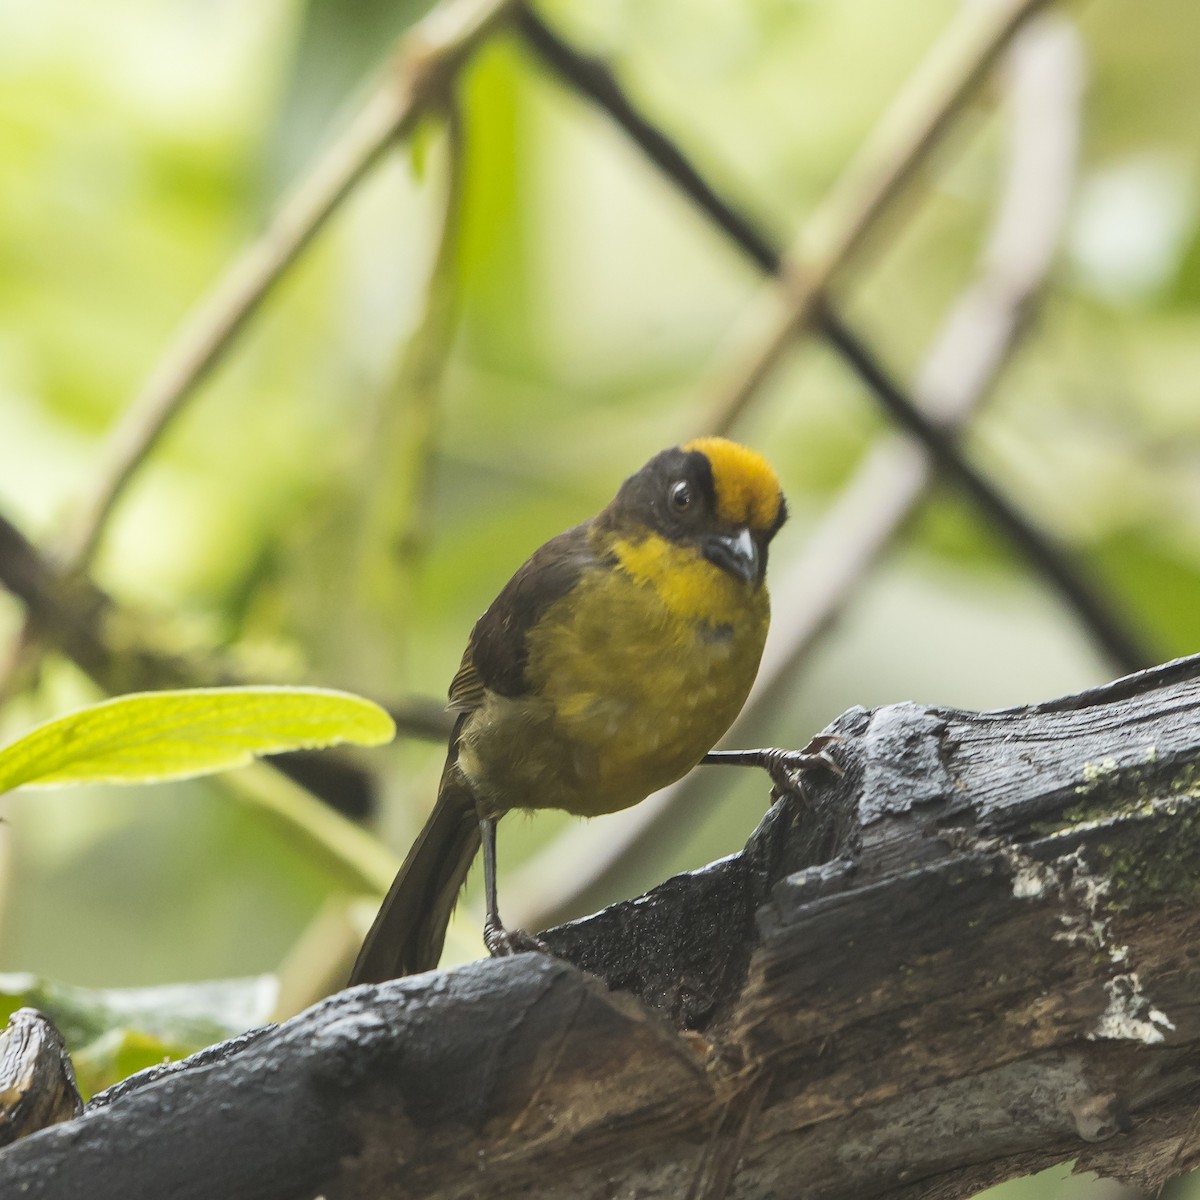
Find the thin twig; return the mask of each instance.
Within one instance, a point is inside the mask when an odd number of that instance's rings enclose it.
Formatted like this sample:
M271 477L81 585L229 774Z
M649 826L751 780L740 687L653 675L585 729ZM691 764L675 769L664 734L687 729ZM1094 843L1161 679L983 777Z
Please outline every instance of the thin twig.
M386 149L413 129L421 115L441 104L459 67L511 8L515 0L456 0L435 10L403 38L381 82L350 125L288 197L265 232L232 263L184 323L110 436L98 482L84 505L67 542L67 561L73 569L85 565L92 557L113 506L188 397L216 363L276 283Z
M66 574L49 562L8 519L0 513L0 584L25 605L34 628L81 668L103 691L114 693L186 686L227 686L247 682L234 666L212 655L197 661L154 648L145 616L121 609L109 595L82 576ZM280 780L270 783L273 773L264 771L258 787L241 782L242 793L309 845L317 844L354 884L365 889L385 886L397 865L382 848L345 817L364 817L374 798L374 780L350 755L334 750L271 756L267 763L300 787L290 789ZM448 733L443 706L415 700L392 709L399 728L409 721L412 736L428 736L444 741Z
M1050 268L1066 215L1078 140L1081 54L1073 27L1058 18L1043 17L1032 23L1011 49L1006 99L1011 115L1010 153L1001 203L975 279L950 312L919 376L918 387L942 428L960 428L984 398L1015 345ZM725 741L736 743L758 716L775 708L822 632L845 608L860 581L883 554L935 480L929 452L906 437L894 434L875 447L810 537L803 554L772 587L776 617L755 691ZM508 888L515 921L537 930L605 901L610 880L619 872L636 872L661 851L662 833L676 828L683 812L694 826L717 797L719 785L703 772L697 772L611 821L603 842L576 826L523 866Z
M455 0L434 10L400 41L381 80L349 126L284 202L265 232L236 258L192 311L110 433L96 484L81 504L64 540L63 565L72 573L81 572L92 560L117 502L164 433L286 271L389 146L412 130L423 115L445 102L458 69L515 4L516 0ZM12 694L37 667L37 632L28 620L18 635L0 672L0 697Z
M1121 671L1134 671L1151 663L1152 656L1073 559L1070 550L1035 525L997 487L965 459L953 433L943 428L909 397L881 365L879 357L840 317L827 297L822 297L812 317L817 327L846 360L895 420L927 448L941 472L958 485L978 508L1055 587ZM517 15L518 28L528 43L563 82L605 111L655 165L759 267L769 273L786 276L789 272L785 253L704 178L677 143L640 113L605 65L583 55L562 40L525 6Z
M68 575L48 559L7 518L0 513L0 584L24 604L32 627L55 644L87 674L109 691L129 690L133 677L146 689L174 686L182 682L176 657L147 651L144 629L133 646L122 635L140 624L132 614L121 614L110 596L85 578ZM193 683L219 682L207 677Z
M122 607L113 597L84 576L69 574L48 559L7 517L0 513L0 586L22 602L34 627L107 693L186 686L230 686L250 682L234 662L218 655L186 656L162 648L171 640L165 632L156 637L155 624L146 614ZM415 697L391 703L389 710L399 729L408 736L436 741L447 739L451 721L441 701ZM328 765L332 756L326 751L322 760Z
M519 8L514 21L521 36L564 85L594 103L637 145L651 162L687 196L720 229L767 274L781 274L784 254L754 223L712 187L675 140L654 123L634 104L607 64L574 48L543 22L526 3Z
M959 110L1027 19L1045 5L1046 0L996 0L988 4L966 4L933 47L818 208L814 211L787 257L782 273L783 301L765 296L762 326L753 334L753 344L736 356L715 389L706 428L713 432L727 431L799 331L810 324L833 277L849 261L893 199L923 163Z
M356 531L357 549L353 570L348 573L353 591L351 603L385 613L388 631L410 628L412 579L426 546L431 525L427 511L432 463L437 447L442 387L457 328L461 296L459 264L465 184L465 136L463 114L453 98L445 104L445 169L440 227L419 321L398 355L373 423L365 473L364 498Z
M440 414L442 383L457 326L460 294L458 268L465 180L466 152L463 114L455 100L448 100L445 111L445 164L440 230L426 285L421 317L399 356L374 426L363 515L358 524L358 545L354 570L347 573L353 591L348 601L366 618L385 616L390 629L406 630L411 624L411 579L430 523L423 518ZM326 910L317 915L283 965L284 1000L296 1010L343 985L364 933L339 907L332 918ZM451 715L442 703L433 717L443 742L450 736ZM373 622L356 641L367 648L387 632ZM318 940L321 953L307 953L307 945ZM378 890L381 895L391 881L390 875ZM330 972L330 956L341 968Z

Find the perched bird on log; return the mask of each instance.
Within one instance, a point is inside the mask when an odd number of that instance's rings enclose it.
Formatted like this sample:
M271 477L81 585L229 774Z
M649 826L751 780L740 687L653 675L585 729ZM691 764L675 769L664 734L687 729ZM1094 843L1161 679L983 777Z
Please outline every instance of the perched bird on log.
M480 845L484 852L486 914L483 939L493 956L540 946L528 933L504 929L496 906L495 822L509 810L552 808L587 817L633 806L703 761L759 765L776 772L827 758L818 743L794 755L775 750L708 753L741 709L757 673L769 622L769 600L764 580L770 543L786 518L786 504L776 474L760 454L734 442L710 436L662 451L622 484L613 501L594 518L549 540L518 570L475 626L450 689L450 707L457 715L435 806L391 886L353 968L349 983L375 982L436 967L454 904Z

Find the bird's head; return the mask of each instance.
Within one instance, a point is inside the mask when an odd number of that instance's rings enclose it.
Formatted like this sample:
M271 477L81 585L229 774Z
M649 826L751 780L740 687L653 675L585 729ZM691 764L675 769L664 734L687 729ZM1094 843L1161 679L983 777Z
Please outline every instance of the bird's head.
M741 582L757 588L764 578L770 541L786 519L786 503L775 472L759 453L721 437L704 437L661 452L623 483L615 499L598 519L602 528L627 538L638 533L657 536L674 545L694 550L699 556Z

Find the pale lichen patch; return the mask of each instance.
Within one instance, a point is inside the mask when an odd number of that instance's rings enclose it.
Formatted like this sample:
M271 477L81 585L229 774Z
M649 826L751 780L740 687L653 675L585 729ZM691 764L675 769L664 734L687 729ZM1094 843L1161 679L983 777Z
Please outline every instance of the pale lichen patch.
M1130 948L1115 941L1112 934L1112 905L1108 902L1113 883L1106 875L1093 870L1079 847L1044 864L1013 847L1006 847L1005 856L1012 871L1012 892L1017 899L1043 900L1057 898L1061 907L1057 917L1061 928L1052 935L1055 941L1084 946L1093 954L1105 956L1114 968L1122 970L1104 983L1109 1002L1089 1039L1134 1040L1150 1045L1164 1041L1164 1031L1174 1030L1174 1023L1144 995L1137 973L1128 969Z
M1145 1044L1157 1044L1164 1040L1164 1030L1171 1031L1175 1029L1175 1024L1144 995L1136 971L1112 977L1105 985L1109 999L1107 1008L1094 1031L1088 1035L1090 1040L1104 1039L1140 1041Z
M1099 783L1117 772L1118 766L1116 759L1111 756L1098 762L1084 762L1082 770L1083 783L1075 788L1076 794L1086 794L1093 789Z
M1048 869L1041 864L1031 864L1018 868L1013 877L1012 891L1015 898L1022 899L1039 898L1046 894L1052 884L1052 877Z

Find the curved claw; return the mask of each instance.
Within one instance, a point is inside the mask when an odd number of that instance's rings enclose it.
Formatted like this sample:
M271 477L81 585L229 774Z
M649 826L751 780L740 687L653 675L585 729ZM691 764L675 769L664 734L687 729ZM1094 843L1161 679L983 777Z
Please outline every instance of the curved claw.
M844 740L840 734L823 734L813 737L803 749L798 751L770 748L710 751L701 761L708 764L758 767L767 771L777 791L794 791L797 783L793 777L818 767L841 777L845 772L829 750L832 746Z
M548 947L536 937L518 928L506 929L498 923L487 919L484 924L483 939L491 957L508 957L516 954L534 952L548 954L552 953Z
M801 750L770 749L763 752L762 764L778 790L792 790L795 786L794 775L815 769L826 770L841 778L846 773L831 753L831 746L845 739L838 735L817 735Z

